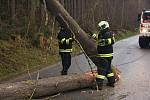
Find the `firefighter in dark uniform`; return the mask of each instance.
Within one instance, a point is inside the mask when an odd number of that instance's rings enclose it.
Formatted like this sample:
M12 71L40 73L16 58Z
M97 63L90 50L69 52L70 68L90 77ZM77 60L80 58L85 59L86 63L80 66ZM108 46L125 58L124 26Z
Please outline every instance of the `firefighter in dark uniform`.
M97 40L98 45L97 46L97 50L98 54L96 56L98 64L97 68L96 81L100 90L101 90L103 85L103 81L105 78L105 76L108 80L108 81L107 85L113 87L114 87L115 80L114 73L112 71L111 64L113 57L113 45L115 41L113 33L109 31L109 23L106 21L102 21L98 24L99 30L100 30L98 34L93 34L92 37Z
M63 25L61 25L61 28L58 34L57 39L58 37L59 47L59 53L61 57L62 61L62 64L63 68L61 72L61 75L67 75L68 70L71 64L71 57L72 49L73 35L69 28L67 26Z

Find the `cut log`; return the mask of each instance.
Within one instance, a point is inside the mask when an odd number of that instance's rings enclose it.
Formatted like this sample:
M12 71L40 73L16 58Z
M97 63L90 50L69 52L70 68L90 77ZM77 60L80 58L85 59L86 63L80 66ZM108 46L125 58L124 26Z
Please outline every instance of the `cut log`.
M67 75L54 77L47 78L43 79L35 80L31 80L19 82L3 84L0 84L0 100L21 100L28 99L32 97L32 98L36 98L53 95L54 94L60 93L72 90L80 89L88 87L95 85L95 75L96 71L93 72L95 73L89 72L82 74ZM115 71L117 69L113 69L115 72L119 72L120 73L119 71ZM117 79L116 81L118 81Z
M0 100L20 100L30 98L33 93L33 97L31 98L36 98L40 97L47 96L62 92L72 90L79 89L91 86L94 84L94 77L92 73L86 73L84 74L79 74L81 75L75 74L77 75L73 75L67 76L69 75L53 77L43 79L35 80L31 80L19 82L14 83L0 84Z

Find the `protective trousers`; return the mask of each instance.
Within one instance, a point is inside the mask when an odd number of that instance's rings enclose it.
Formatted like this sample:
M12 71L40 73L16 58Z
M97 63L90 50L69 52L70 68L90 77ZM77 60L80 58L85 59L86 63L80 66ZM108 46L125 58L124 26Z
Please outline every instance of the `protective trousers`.
M114 86L115 80L114 73L112 72L111 63L113 57L100 57L96 58L98 59L98 65L100 66L97 66L97 71L96 80L99 86L102 86L103 85L103 81L105 78L105 76L108 80L108 85L113 86Z
M70 52L61 52L60 55L61 55L62 63L63 68L61 72L61 75L67 75L68 70L71 64L71 56Z

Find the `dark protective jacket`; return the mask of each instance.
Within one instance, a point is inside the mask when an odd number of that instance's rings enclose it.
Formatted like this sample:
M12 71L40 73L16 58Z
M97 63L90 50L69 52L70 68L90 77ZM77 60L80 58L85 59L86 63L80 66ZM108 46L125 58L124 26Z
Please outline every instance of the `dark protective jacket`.
M59 47L59 52L72 52L72 45L73 39L73 35L69 29L65 28L63 28L63 30L62 28L58 34L57 39L58 37Z
M97 49L98 55L96 56L103 57L112 57L113 55L113 45L115 41L114 37L112 32L108 31L103 31L99 33L97 37L95 34L95 37L93 36L97 41L98 45L97 44Z

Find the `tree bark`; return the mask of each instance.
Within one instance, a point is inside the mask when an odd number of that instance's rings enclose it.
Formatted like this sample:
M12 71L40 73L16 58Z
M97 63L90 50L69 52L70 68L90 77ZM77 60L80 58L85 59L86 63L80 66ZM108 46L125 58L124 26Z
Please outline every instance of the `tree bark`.
M72 75L68 76L68 75L53 77L43 79L35 80L31 80L19 82L14 83L0 84L0 100L16 100L29 99L32 95L32 98L36 98L44 96L47 96L62 92L76 89L88 87L93 85L94 81L94 77L92 73L87 73L83 74L79 74L81 75L75 74L77 75Z
M15 20L15 3L16 5L15 0L11 0L11 8L10 6L11 10L11 22L12 24Z
M50 11L52 14L53 15L56 17L57 21L61 24L65 24L69 25L70 29L72 30L75 35L76 38L79 42L87 55L94 63L96 65L97 65L96 61L96 57L94 55L98 54L97 53L96 46L94 42L90 38L87 34L88 33L83 32L85 31L83 30L82 29L77 23L69 14L59 2L58 0L46 0L47 7L48 11Z
M30 0L30 4L31 2L30 6L31 5L29 13L30 13L30 17L29 20L32 31L35 32L37 31L36 22L36 5L37 7L36 2L38 1L34 0Z

